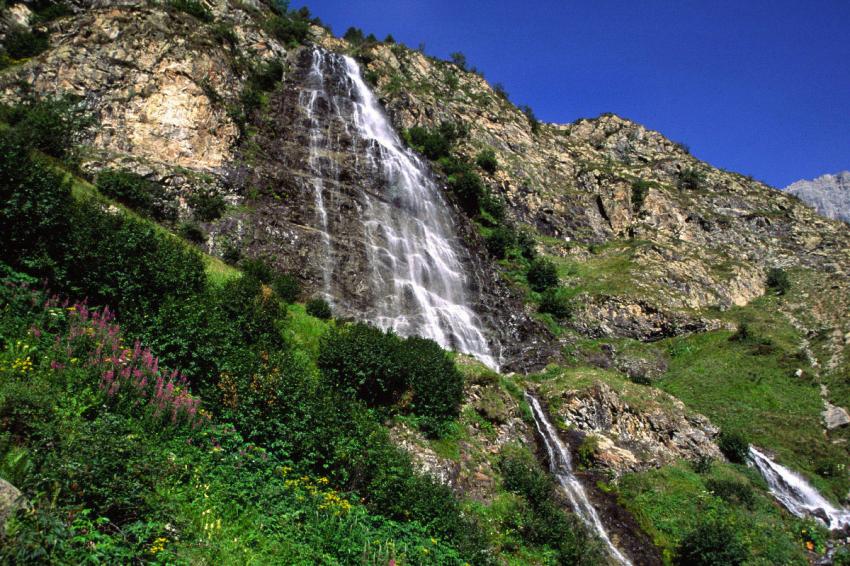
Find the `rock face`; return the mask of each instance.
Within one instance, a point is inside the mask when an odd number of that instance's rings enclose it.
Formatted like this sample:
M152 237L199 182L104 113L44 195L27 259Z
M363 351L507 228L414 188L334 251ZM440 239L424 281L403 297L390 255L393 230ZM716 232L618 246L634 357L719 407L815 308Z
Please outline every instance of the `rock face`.
M578 430L596 436L599 444L595 456L597 464L618 474L629 471L635 471L671 463L679 459L696 460L703 458L722 459L721 454L713 441L719 433L719 429L703 416L688 411L680 401L658 390L646 388L646 392L651 398L639 409L623 400L619 394L604 382L597 382L587 389L564 391L552 406L557 406L555 413L564 423Z
M26 500L18 489L4 479L0 478L0 538L2 538L5 528L6 521L19 509L28 505Z
M816 211L824 216L850 223L850 171L843 171L836 174L827 174L812 180L800 180L783 189L788 193L798 197L804 202L813 207Z

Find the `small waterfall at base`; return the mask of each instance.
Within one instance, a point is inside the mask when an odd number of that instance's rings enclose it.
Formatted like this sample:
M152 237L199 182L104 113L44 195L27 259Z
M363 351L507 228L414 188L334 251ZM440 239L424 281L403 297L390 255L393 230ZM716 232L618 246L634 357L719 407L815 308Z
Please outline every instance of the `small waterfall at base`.
M369 181L358 196L371 298L370 310L359 314L384 329L391 329L402 336L417 335L432 339L442 346L472 355L493 369L498 369L498 363L491 352L479 318L469 306L469 284L460 258L461 251L450 210L425 163L403 144L378 101L361 76L358 64L350 57L327 52L317 47L313 49L311 67L299 101L307 116L310 170L316 210L316 228L322 231L326 257L323 275L327 295L332 296L333 257L334 219L329 220L326 208L333 198L330 187L336 185L339 169L327 165L334 153L354 152L354 174ZM336 131L345 131L346 145L329 135L331 122L337 125ZM322 111L321 119L316 118L318 109Z
M614 545L601 521L597 512L590 501L583 486L573 473L569 451L560 439L554 427L549 421L538 400L527 392L525 397L531 407L533 416L537 430L545 445L549 461L550 472L554 475L567 497L574 512L605 544L611 557L619 563L625 565L632 565L631 561Z
M777 500L793 514L798 517L811 516L819 520L832 530L840 529L850 525L850 510L836 507L827 500L800 475L785 467L773 461L755 447L750 446L749 451L750 460L765 479L771 492Z

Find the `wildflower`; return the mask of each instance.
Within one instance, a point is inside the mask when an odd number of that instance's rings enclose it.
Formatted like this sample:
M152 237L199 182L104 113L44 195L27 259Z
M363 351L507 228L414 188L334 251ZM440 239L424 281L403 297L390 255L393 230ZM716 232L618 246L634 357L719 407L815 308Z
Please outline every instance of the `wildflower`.
M157 554L163 551L167 542L167 539L163 537L157 537L154 541L148 550L150 554Z

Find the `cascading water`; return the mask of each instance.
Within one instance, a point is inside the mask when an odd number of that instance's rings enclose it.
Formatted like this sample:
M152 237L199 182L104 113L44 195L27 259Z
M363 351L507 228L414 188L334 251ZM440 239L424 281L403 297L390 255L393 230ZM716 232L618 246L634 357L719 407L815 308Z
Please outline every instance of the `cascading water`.
M359 200L372 303L362 315L380 327L406 336L417 335L432 339L444 347L471 354L492 368L497 368L497 360L492 355L479 318L469 306L467 279L459 257L459 248L450 211L425 163L403 144L374 95L361 77L358 65L352 58L315 49L309 74L299 100L307 115L309 131L309 157L318 227L322 232L327 260L323 272L326 294L330 295L333 276L333 226L326 209L330 189L322 180L339 172L325 165L341 141L328 138L327 120L336 121L349 138L355 158L355 175L377 180L380 190L363 190ZM319 108L328 111L323 121L315 118Z
M594 531L605 544L611 557L621 564L630 565L631 561L614 545L578 478L573 474L570 455L568 450L560 439L554 427L549 421L536 398L526 392L525 397L531 408L537 430L545 445L548 456L550 471L556 478L567 497L574 512L590 529Z
M793 514L799 517L812 516L824 523L828 528L835 530L850 526L850 510L836 507L827 500L801 476L789 469L773 461L755 447L749 446L749 456L751 461L765 479L773 496Z

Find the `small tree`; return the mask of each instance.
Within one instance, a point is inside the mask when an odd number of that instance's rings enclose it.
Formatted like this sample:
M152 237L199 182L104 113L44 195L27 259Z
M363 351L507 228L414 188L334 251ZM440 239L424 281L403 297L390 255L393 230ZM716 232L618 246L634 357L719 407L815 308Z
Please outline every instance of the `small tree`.
M525 115L529 123L531 130L532 134L539 133L540 123L533 110L529 105L524 105L519 107L519 108Z
M725 430L720 433L718 440L718 446L723 454L729 461L740 464L746 463L749 453L749 444L748 440L743 433L736 431L727 431Z
M507 252L516 242L516 237L514 232L510 228L503 226L499 226L492 231L490 235L486 238L485 242L488 252L497 259L502 259L506 256Z
M682 566L736 566L742 564L748 559L750 554L748 549L741 539L736 529L726 520L715 518L709 518L701 521L696 528L685 536L680 543L677 549L674 564Z
M494 174L498 167L498 162L495 153L492 148L487 148L478 153L476 160L477 165L490 174Z
M332 311L330 305L325 299L319 298L315 298L306 303L306 312L310 315L323 320L329 320L332 316Z
M766 282L768 288L772 290L778 295L784 295L790 290L790 280L786 271L780 268L771 268L768 272Z
M451 62L457 66L462 70L467 71L467 59L465 55L461 52L454 52L450 54L450 58Z
M558 287L550 288L544 291L539 308L540 312L550 314L557 319L561 320L570 318L573 313L573 306L567 294L566 288Z
M531 288L535 291L542 292L557 285L559 280L557 268L553 262L545 258L536 258L532 262L527 275L527 279Z
M681 189L694 190L698 190L704 184L705 178L704 174L694 168L689 168L681 171L678 176L677 186Z

